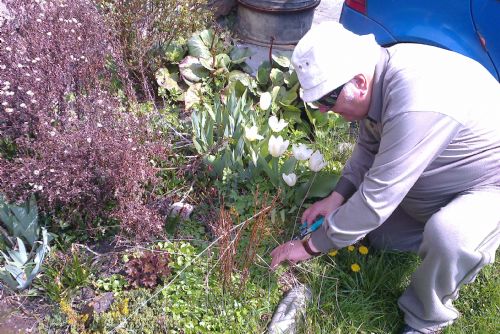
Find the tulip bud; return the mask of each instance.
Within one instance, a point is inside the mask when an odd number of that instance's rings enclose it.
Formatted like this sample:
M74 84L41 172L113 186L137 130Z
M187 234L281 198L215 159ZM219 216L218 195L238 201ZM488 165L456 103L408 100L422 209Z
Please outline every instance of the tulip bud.
M313 152L314 151L306 146L308 145L302 144L298 145L299 146L293 145L292 147L292 151L295 158L300 161L308 160L312 154Z
M322 154L318 151L320 150L316 150L311 156L309 159L309 166L310 170L314 172L318 172L323 168L325 167L327 163L324 160Z
M274 157L280 157L286 150L288 148L289 142L287 139L285 142L281 136L275 137L272 134L269 140L268 147L268 149L270 154Z
M296 174L293 173L289 174L288 175L283 173L282 175L283 179L288 186L292 187L296 184L297 178Z
M250 128L245 127L245 138L249 140L251 142L256 140L260 140L264 138L264 137L258 134L258 128L257 126L253 126Z
M278 120L278 118L274 115L269 118L268 123L270 127L273 132L279 132L283 130L288 124L288 123L283 120L285 119Z

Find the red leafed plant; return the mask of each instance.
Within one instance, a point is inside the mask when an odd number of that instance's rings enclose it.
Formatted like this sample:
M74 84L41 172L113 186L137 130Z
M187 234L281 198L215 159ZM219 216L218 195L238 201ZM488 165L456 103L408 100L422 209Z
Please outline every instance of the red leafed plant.
M140 256L127 262L126 267L127 278L130 284L135 287L143 287L152 288L168 277L171 273L171 270L168 265L170 261L169 253L163 251L159 252L147 251Z

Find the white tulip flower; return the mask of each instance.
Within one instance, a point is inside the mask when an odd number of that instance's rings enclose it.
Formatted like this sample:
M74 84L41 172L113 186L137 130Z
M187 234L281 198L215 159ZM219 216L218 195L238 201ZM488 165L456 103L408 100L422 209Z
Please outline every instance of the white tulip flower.
M271 105L272 99L271 93L267 92L265 92L261 94L260 98L259 105L262 110L268 110Z
M284 141L282 137L283 136L274 137L272 134L269 140L268 147L268 149L270 154L274 157L280 157L286 150L288 148L289 142L288 140Z
M309 159L313 152L313 149L308 148L307 145L301 143L298 146L294 145L292 147L292 151L295 158L300 161L304 161Z
M309 166L310 170L314 172L318 172L328 164L324 161L322 154L318 151L320 150L316 150L311 156L309 159Z
M284 119L278 120L278 118L274 115L269 118L268 123L270 127L273 132L279 132L283 130L288 124Z
M296 184L297 178L296 174L292 173L287 175L288 174L283 173L282 176L283 180L285 181L288 186L292 187Z
M257 140L262 140L264 137L258 134L258 128L257 126L253 126L249 128L247 127L245 127L245 137L251 142Z

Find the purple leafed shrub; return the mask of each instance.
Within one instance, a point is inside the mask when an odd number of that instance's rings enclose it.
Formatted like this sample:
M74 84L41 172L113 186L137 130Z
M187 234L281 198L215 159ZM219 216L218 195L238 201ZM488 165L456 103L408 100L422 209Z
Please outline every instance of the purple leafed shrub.
M96 218L119 218L123 231L144 239L159 233L162 228L162 221L159 215L147 206L148 194L144 186L157 183L156 172L150 162L153 157L162 154L147 125L147 119L132 110L126 111L118 99L110 95L107 90L111 79L105 65L111 58L119 65L118 51L112 36L92 2L84 0L6 0L7 5L13 18L4 22L0 30L0 144L14 146L13 152L8 154L0 149L0 189L10 200L21 201L36 192L42 210L48 213L77 211L90 227Z

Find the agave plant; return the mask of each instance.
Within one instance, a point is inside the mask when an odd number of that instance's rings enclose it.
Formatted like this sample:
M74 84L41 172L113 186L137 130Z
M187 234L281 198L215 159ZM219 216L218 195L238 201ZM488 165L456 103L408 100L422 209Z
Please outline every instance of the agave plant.
M44 259L50 250L49 243L50 238L46 229L38 225L38 210L34 196L24 204L20 206L6 203L3 197L0 194L0 221L7 229L3 236L10 245L5 252L0 251L5 261L5 265L0 266L0 280L13 289L23 290L30 286L33 280L40 271Z

